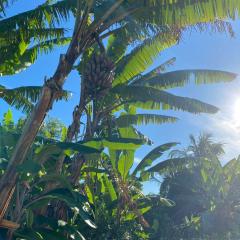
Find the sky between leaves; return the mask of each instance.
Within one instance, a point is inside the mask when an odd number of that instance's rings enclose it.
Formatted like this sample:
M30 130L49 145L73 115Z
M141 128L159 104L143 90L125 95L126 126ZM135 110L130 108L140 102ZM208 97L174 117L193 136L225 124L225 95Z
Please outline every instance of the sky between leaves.
M188 138L189 134L197 135L202 132L211 132L215 140L225 144L225 150L226 154L221 158L223 164L240 154L240 76L235 81L231 83L204 85L195 86L194 84L190 84L183 88L172 89L171 92L182 96L193 97L219 107L221 111L214 115L203 114L199 115L194 115L182 112L166 111L163 114L177 116L180 120L174 124L164 124L159 126L153 125L141 126L140 130L154 141L154 146L145 146L138 150L136 156L136 162L140 161L148 151L161 144L169 142L181 142L180 147L185 147L189 142ZM215 69L234 72L240 75L240 21L235 21L233 24L236 35L232 38L226 34L210 33L186 32L181 42L177 45L163 52L156 60L152 67L153 69L156 65L176 56L177 62L167 70L194 69ZM39 57L36 63L25 71L15 76L4 77L0 77L0 84L4 85L10 88L28 85L42 85L44 77L52 75L57 66L60 53L64 53L67 48L63 47L55 50L51 54ZM69 102L59 102L54 105L54 109L48 115L58 118L67 125L71 124L72 116L72 110L77 103L79 98L79 93L80 79L76 72L72 72L68 78L64 88L73 92L73 96ZM17 1L13 8L8 9L7 15L9 16L32 8L42 3L42 0L32 0L30 1ZM145 192L153 192L157 191L158 187L157 183L146 183L144 188ZM0 117L6 112L9 106L0 100ZM12 108L15 119L19 118L22 114ZM68 28L72 28L72 22L66 24Z

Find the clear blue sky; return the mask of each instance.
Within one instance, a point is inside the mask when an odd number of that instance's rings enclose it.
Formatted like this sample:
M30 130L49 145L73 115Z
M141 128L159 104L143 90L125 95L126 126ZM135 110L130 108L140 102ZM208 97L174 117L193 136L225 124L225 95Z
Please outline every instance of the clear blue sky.
M188 113L169 111L165 111L163 114L177 116L181 120L175 124L165 124L160 126L150 125L140 127L140 130L147 135L154 141L154 145L150 147L143 147L137 151L137 158L141 158L150 150L158 145L168 142L176 141L181 143L182 148L187 145L189 134L197 135L201 132L208 132L212 133L216 140L225 143L225 147L226 153L222 160L224 164L233 157L236 157L240 152L239 148L240 144L240 115L236 111L235 107L237 99L240 99L240 78L235 81L227 84L217 84L197 86L190 84L184 88L173 89L172 92L182 96L194 97L212 104L218 106L221 110L218 114L212 115L203 114L199 115L193 115ZM168 70L185 69L216 69L235 72L240 75L240 22L233 22L236 38L231 38L225 34L213 33L186 32L180 44L169 49L161 54L152 67L173 57L177 58L176 64ZM0 84L4 85L10 88L19 86L30 85L42 85L44 76L51 76L56 68L60 53L65 53L65 48L60 48L48 55L39 57L35 64L26 70L18 75L0 78ZM68 125L71 121L72 111L78 101L79 93L80 80L77 74L73 71L68 78L65 85L65 89L72 91L73 95L72 99L68 102L60 102L55 104L53 109L48 115L59 118ZM13 9L9 9L8 14L10 15L33 7L44 1L34 0L30 1L18 1ZM7 104L3 103L0 99L0 117L9 108ZM156 190L156 183L150 183L145 186L145 191L152 191ZM19 111L14 110L15 119L22 115Z

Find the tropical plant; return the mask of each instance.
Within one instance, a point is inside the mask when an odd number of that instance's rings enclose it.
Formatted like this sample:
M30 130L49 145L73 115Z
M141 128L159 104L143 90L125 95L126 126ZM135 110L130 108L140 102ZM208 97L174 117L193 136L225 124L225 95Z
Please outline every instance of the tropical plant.
M20 237L26 239L39 239L41 236L45 238L50 237L63 239L66 232L70 235L76 235L79 239L84 239L82 235L76 228L76 222L80 219L91 227L96 227L93 221L93 213L86 197L81 192L77 192L72 187L68 180L67 176L54 174L53 167L57 157L63 151L67 152L71 155L76 152L85 152L86 155L99 152L98 150L82 145L84 144L64 143L59 141L59 135L54 139L52 134L50 138L47 138L56 125L56 133L59 133L59 125L62 126L62 133L64 136L66 131L64 126L55 120L49 120L44 127L43 133L36 138L27 158L17 169L19 177L15 193L13 193L12 203L6 214L8 220L0 221L0 227L12 229L7 232L6 238L12 239L14 230L20 226L19 224L22 223L20 229L14 233L15 238ZM4 116L0 129L0 166L1 170L0 175L4 174L6 167L15 145L20 136L18 130L23 123L21 118L15 126L10 109ZM57 221L59 220L49 216L44 218L40 211L43 206L47 206L51 199L57 199L67 205L67 213L72 222L67 223ZM50 191L45 191L45 186L50 182L57 182L54 189Z
M239 191L232 191L239 183L239 159L233 159L223 167L219 160L219 154L224 152L221 144L213 142L209 134L202 134L197 141L193 136L190 136L191 144L185 151L173 151L174 156L179 158L174 158L164 161L147 170L150 172L160 173L163 178L160 189L160 196L171 199L176 204L171 208L165 208L161 206L156 206L151 209L146 219L150 221L153 226L152 239L178 239L182 238L187 239L235 239L239 237L239 222L238 218L239 214L238 209L239 196Z
M142 74L152 62L159 52L167 47L177 43L183 30L194 26L201 30L209 25L220 31L231 31L230 25L222 21L227 17L233 17L239 6L235 0L229 0L229 8L225 8L225 1L207 0L203 2L199 1L185 1L184 7L181 1L166 1L163 5L161 1L126 1L122 0L116 1L49 1L35 9L0 21L1 30L5 43L7 36L11 36L10 32L23 32L19 40L17 34L11 43L17 49L10 53L10 44L2 49L3 54L16 57L18 61L10 65L4 59L3 66L4 71L9 74L6 66L13 68L27 61L20 59L27 52L30 39L38 39L42 28L55 27L60 23L60 19L67 19L70 15L75 17L75 25L67 53L60 56L60 62L53 76L45 81L39 101L26 122L21 136L12 154L8 165L0 182L0 220L2 219L16 185L16 180L20 175L15 166L23 164L46 115L53 103L62 93L62 87L68 75L72 70L77 59L81 58L77 67L82 75L80 101L73 114L73 124L69 127L65 143L58 143L58 149L67 150L61 146L74 147L69 143L74 137L78 141L78 136L82 115L86 114L86 124L84 133L83 142L75 144L93 145L98 148L113 146L113 150L126 151L124 143L128 143L129 148L147 141L131 125L135 123L152 121L157 122L175 121L175 118L163 116L129 115L136 112L137 107L154 109L165 108L179 109L195 113L206 112L216 112L218 108L192 99L178 97L163 91L161 89L186 83L193 75L197 81L206 81L206 73L199 71L177 72L181 78L178 82L173 78L174 74L157 74L163 65L148 74ZM66 173L68 165L65 151L60 152L55 165L57 174ZM122 124L127 122L127 127L112 126L112 111L123 110L130 116L123 115L117 122ZM231 73L210 71L207 76L212 76L215 81L220 75L223 80L231 80L236 76ZM83 146L82 153L75 156L79 167L75 169L78 174L87 159ZM95 79L93 73L97 74L100 70L93 66L93 61L102 63L103 69L101 77ZM47 49L51 49L48 41L55 41L50 34L40 44L42 49L47 44ZM110 36L107 54L101 41ZM130 54L126 51L131 43L135 43L137 47L133 49ZM100 48L102 55L92 55L91 51ZM29 35L33 27L38 30L36 36ZM117 104L109 110L110 98ZM88 56L92 57L88 69L85 63L89 60ZM73 184L79 179L79 173L72 183ZM162 77L166 78L165 82L158 80ZM91 92L91 86L95 82L95 87ZM1 6L2 10L7 0ZM49 158L44 156L44 162ZM61 41L61 36L56 40ZM143 96L139 95L144 90ZM73 169L75 164L70 164Z
M0 99L4 100L9 105L21 110L26 113L30 113L36 103L39 99L41 95L42 87L37 86L19 87L11 89L5 87L1 85L0 86ZM60 93L57 100L67 100L71 97L71 93L67 91L62 91L61 95Z

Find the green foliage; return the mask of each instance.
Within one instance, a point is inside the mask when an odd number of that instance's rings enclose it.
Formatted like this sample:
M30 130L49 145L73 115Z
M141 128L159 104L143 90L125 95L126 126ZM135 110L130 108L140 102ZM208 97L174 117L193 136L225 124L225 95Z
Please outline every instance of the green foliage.
M191 81L194 81L196 85L197 84L204 84L224 82L228 82L233 80L236 78L236 74L221 71L209 70L205 69L207 70L181 70L170 72L157 74L157 72L151 73L144 76L138 79L134 82L134 84L153 87L154 88L161 89L165 89L179 87L183 87L183 86Z
M186 97L182 97L171 94L164 91L149 87L141 86L120 86L112 89L112 91L117 94L117 96L122 98L125 103L132 105L139 108L148 109L155 109L170 110L168 109L187 111L191 113L199 113L203 112L208 113L215 113L219 110L216 107L206 103L201 102L201 101Z
M7 89L7 88L1 85L0 86L0 98L2 99L11 106L13 106L17 109L19 109L26 113L29 113L33 108L33 104L37 102L41 96L42 88L43 87L37 86L19 87L11 89ZM71 93L67 91L63 91L61 95L62 96L59 96L57 100L67 100L71 97Z
M177 121L178 119L174 117L167 116L154 114L124 114L114 120L119 128L124 128L128 127L132 125L136 125L145 124L143 125L152 124L150 123L155 124L169 123L173 123Z
M186 228L204 226L210 226L209 222L217 225L219 217L232 209L227 202L233 202L237 194L231 194L233 187L238 185L235 180L238 175L231 175L228 169L237 169L237 159L222 170L217 157L221 149L210 141L203 146L193 145L192 151L195 155L188 158L183 155L169 159L152 166L155 161L177 143L164 144L154 149L144 157L136 168L132 169L136 149L151 141L133 126L140 124L175 122L178 118L156 114L137 113L138 108L150 110L181 110L193 113L214 113L218 111L216 107L194 99L176 96L165 91L167 88L183 86L193 79L197 83L208 83L233 80L237 76L231 73L211 70L186 70L163 73L173 60L160 65L148 73L148 69L163 50L177 43L181 38L181 33L186 29L193 28L201 30L210 27L214 30L232 33L231 25L222 21L227 17L235 18L235 13L240 7L237 0L171 1L154 0L124 1L80 1L70 0L54 1L50 0L34 9L8 18L4 16L0 22L0 75L16 74L35 62L39 54L48 53L58 46L69 44L71 39L67 37L65 29L60 26L62 20L69 20L73 15L78 20L87 19L81 30L93 42L84 49L78 70L82 76L86 65L92 54L104 51L101 41L109 37L105 56L113 60L116 66L112 90L104 92L102 98L93 98L85 95L84 81L82 77L81 100L84 99L84 104L80 101L81 112L77 124L84 126L80 136L74 131L76 142L65 141L68 135L67 128L54 118L45 123L28 152L25 161L13 170L19 172L16 190L6 216L9 220L21 223L21 227L14 234L13 238L34 239L149 239L153 232L148 230L152 226L157 235L159 225L165 225L154 217L146 220L147 214L159 208L167 217L166 223L174 227L170 230L177 236L183 231L182 237L186 237ZM11 112L5 115L0 131L0 157L1 175L3 175L20 135L25 119L21 119L15 126ZM40 98L41 87L23 87L9 90L0 85L0 97L12 106L28 112L32 109L32 105ZM147 196L142 193L142 183L156 176L156 172L164 174L160 195L154 196ZM4 13L4 8L9 5L8 1L0 0L0 12ZM178 187L189 182L189 186L179 193ZM211 190L212 196L208 197L199 195L202 189L206 196ZM65 91L61 98L67 99L68 95ZM230 221L235 212L231 210ZM204 150L204 155L196 154Z
M144 168L151 166L153 162L164 154L164 152L168 151L168 150L177 145L177 143L168 143L159 146L155 148L146 155L137 166L134 170L133 173L133 175L135 175L140 171L142 171L146 169Z
M166 208L155 205L147 215L147 219L155 225L152 235L152 239L177 239L181 238L186 239L226 239L228 235L232 239L237 239L239 236L239 225L237 204L239 197L239 192L232 190L240 184L239 171L239 159L234 159L224 166L221 165L218 157L221 144L213 142L208 134L201 135L197 140L191 136L191 145L184 152L188 153L190 148L195 151L185 156L183 151L174 151L174 156L180 155L182 158L173 158L164 161L149 169L149 171L157 172L163 176L163 181L160 187L160 196L173 200L176 205L171 208ZM218 151L215 150L218 145ZM156 212L161 215L155 215Z

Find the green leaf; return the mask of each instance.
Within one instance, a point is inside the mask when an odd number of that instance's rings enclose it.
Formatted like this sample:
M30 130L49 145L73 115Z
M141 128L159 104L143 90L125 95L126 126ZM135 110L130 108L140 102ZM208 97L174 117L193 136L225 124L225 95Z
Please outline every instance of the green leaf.
M70 190L72 190L72 186L68 180L66 176L57 174L52 173L54 174L49 174L42 176L38 182L38 183L42 183L44 182L48 183L52 182L57 183L61 185L61 187L66 188Z
M43 206L42 204L44 204L48 203L52 200L57 200L62 201L66 203L68 207L72 208L76 208L79 209L79 214L84 221L92 228L96 228L96 226L93 222L90 216L87 212L83 210L83 207L86 202L86 198L78 193L73 192L68 189L60 188L59 189L55 189L44 194L39 196L38 198L32 201L28 202L25 203L25 207L28 209L35 209L36 207Z
M66 240L65 236L59 233L55 230L47 229L46 228L41 230L39 228L38 232L42 237L42 239L61 240Z
M14 123L13 119L13 115L11 110L9 108L8 111L4 114L3 119L3 126L8 129L13 128Z
M144 141L140 139L122 138L99 138L91 140L84 142L80 142L86 146L92 147L100 150L101 149L105 148L105 147L110 149L113 150L133 150L141 146L144 142Z
M146 40L139 46L138 46L127 55L121 59L117 66L116 73L117 75L114 81L114 86L130 81L134 77L145 71L147 68L153 64L154 59L159 56L160 52L173 45L177 43L178 35L174 33L175 34L161 32Z
M150 168L145 171L149 172L154 173L154 172L162 174L170 172L175 171L178 169L181 169L187 165L185 164L188 164L192 162L196 161L196 162L201 160L201 158L185 157L183 158L171 158L163 161Z
M165 198L160 197L160 199L159 199L161 204L163 204L165 206L170 207L174 207L176 205L172 200Z
M59 148L59 149L66 150L70 149L76 151L85 153L86 154L99 153L101 152L97 149L93 147L87 146L82 144L76 143L62 142L58 142L60 143L56 143L55 146Z
M1 85L0 86L0 98L1 98L10 105L15 107L16 109L20 109L27 113L31 111L33 107L33 103L35 103L40 99L42 91L42 87L38 86L18 87L19 88L8 89ZM60 99L69 100L71 93L67 91L63 91L61 96L59 96L57 100L62 100Z
M116 94L120 98L121 98L123 103L130 104L140 108L147 109L157 109L170 110L168 109L186 111L192 113L216 113L218 110L218 108L214 106L200 101L192 98L184 97L177 96L167 92L149 87L141 86L119 86L112 89L111 91Z
M31 228L33 224L34 220L34 215L32 210L31 209L27 209L26 212L26 223L28 228Z
M133 124L133 125L137 125L144 124L146 125L150 123L156 124L169 123L175 123L178 119L175 117L166 116L162 115L152 114L126 114L122 115L116 119L115 120L116 123L118 127L123 128L127 127Z
M134 170L132 174L135 175L140 171L142 171L147 167L151 166L153 162L164 154L164 152L168 151L169 150L173 147L177 145L179 143L174 142L172 143L167 143L159 146L155 148L146 155L137 166Z
M134 151L123 151L120 156L119 160L118 161L118 170L121 175L123 178L125 180L129 174L129 170L130 170L133 164L134 160Z
M19 45L19 51L20 55L24 55L23 54L26 50L28 46L28 44L23 40L22 40Z
M201 169L201 175L202 177L204 182L206 183L208 179L208 176L205 170L203 169Z
M152 87L158 89L165 89L178 87L182 87L187 84L193 81L197 84L207 84L212 83L229 82L234 80L237 76L236 74L224 71L215 70L201 69L199 70L179 70L171 72L157 74L150 76L147 74L134 81L133 85L139 85Z
M113 201L117 200L117 195L112 183L105 174L104 176L103 174L102 179L103 183L105 187L105 192L109 193L109 194L111 201Z

